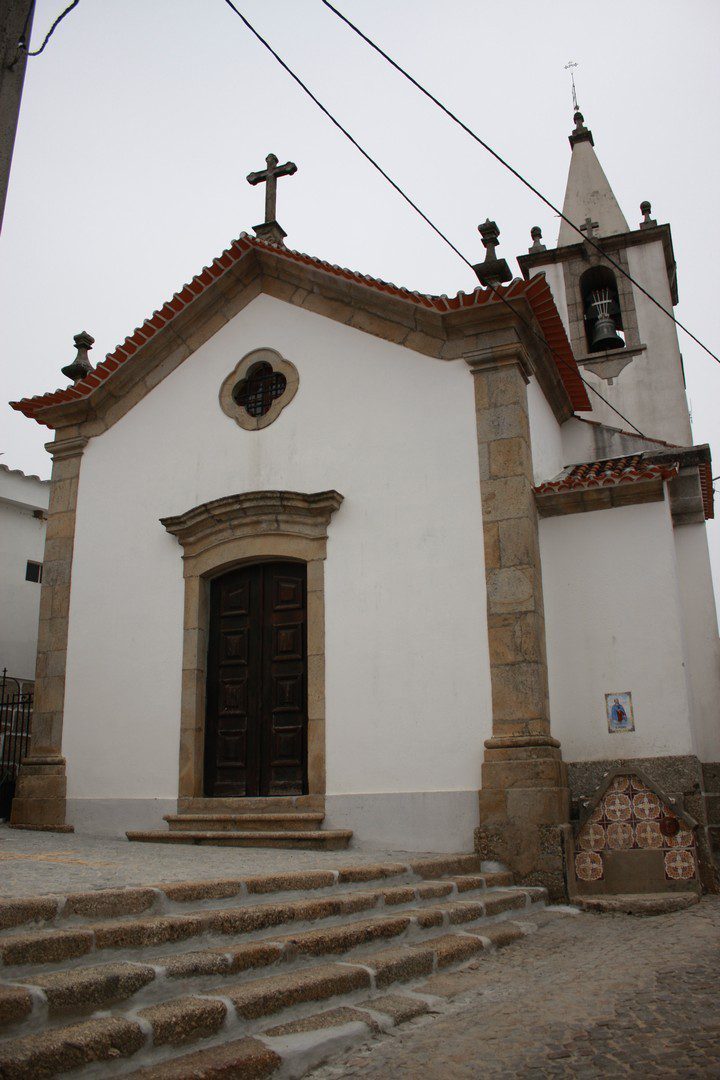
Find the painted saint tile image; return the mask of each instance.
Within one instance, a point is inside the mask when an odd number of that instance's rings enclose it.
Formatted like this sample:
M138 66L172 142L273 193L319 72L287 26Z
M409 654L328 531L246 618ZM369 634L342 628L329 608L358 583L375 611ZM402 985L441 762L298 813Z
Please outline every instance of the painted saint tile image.
M627 691L605 694L608 729L610 733L625 732L631 732L635 730L631 693Z

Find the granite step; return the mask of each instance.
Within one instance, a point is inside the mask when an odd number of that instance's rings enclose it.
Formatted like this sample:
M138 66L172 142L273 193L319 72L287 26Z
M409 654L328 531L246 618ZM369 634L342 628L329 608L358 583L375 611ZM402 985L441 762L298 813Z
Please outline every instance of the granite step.
M423 941L351 952L344 959L285 973L246 979L120 1014L98 1017L35 1034L3 1040L0 1044L0 1075L6 1080L35 1080L39 1077L62 1075L92 1065L94 1075L128 1074L138 1070L147 1077L218 1076L246 1077L270 1074L252 1070L247 1054L247 1041L239 1052L238 1044L257 1035L262 1047L263 1031L282 1030L284 1021L295 1028L321 1005L355 1008L361 998L427 977L434 972L467 964L486 950L515 942L532 928L529 923L508 921L494 925L483 924L450 933L444 931ZM188 1055L200 1049L206 1060L189 1060Z
M277 1074L283 1077L300 1077L328 1062L335 1056L440 1008L450 999L460 996L481 981L476 971L471 973L461 968L453 972L441 972L425 981L391 987L390 991L317 1012L263 1029L253 1035L198 1050L129 1073L134 1080L191 1080L232 1077L236 1080L262 1080ZM514 924L506 924L502 933L495 931L491 947L499 948L519 940ZM536 917L533 924L539 929L542 924Z
M359 889L322 896L224 907L201 906L185 913L109 919L97 922L87 922L74 927L53 926L21 931L13 930L0 933L0 974L27 977L28 972L40 966L63 966L92 957L118 957L121 953L162 949L168 946L182 948L193 939L202 938L208 943L216 939L219 945L237 935L258 934L267 930L299 923L320 923L357 914L433 902L464 893L487 892L496 901L504 895L529 894L529 890L503 890L498 887L507 876L474 874L445 879L395 885L379 885L372 889Z
M461 853L418 858L405 862L340 865L337 869L303 870L236 878L206 879L104 889L61 895L54 894L34 897L0 898L0 933L32 924L61 926L68 922L94 921L103 918L184 912L193 904L201 903L206 907L263 901L270 895L277 899L291 897L298 892L328 895L354 888L364 888L374 883L403 884L446 877L473 875L480 871L481 863L478 855ZM481 875L495 886L512 885L513 879L508 871Z
M276 830L254 829L232 830L228 828L219 831L191 829L184 831L127 831L126 836L129 841L138 842L172 844L193 844L219 846L325 850L342 850L347 848L353 835L352 830L326 830L318 829L298 830L282 829Z
M318 957L334 954L360 954L369 947L392 939L417 942L441 928L450 929L532 910L546 899L542 889L466 890L465 898L341 923L237 944L233 942L217 947L207 947L190 952L172 953L148 958L100 963L87 967L76 967L49 973L33 971L23 975L16 985L0 985L0 1033L22 1034L25 1029L35 1026L40 1009L47 1027L100 1010L134 1007L174 997L181 981L183 992L206 990L206 986L244 974L253 976L270 967L302 968Z
M303 832L319 830L325 817L324 813L320 812L260 813L178 813L165 815L164 819L172 832L198 831L203 832L245 831L266 832Z

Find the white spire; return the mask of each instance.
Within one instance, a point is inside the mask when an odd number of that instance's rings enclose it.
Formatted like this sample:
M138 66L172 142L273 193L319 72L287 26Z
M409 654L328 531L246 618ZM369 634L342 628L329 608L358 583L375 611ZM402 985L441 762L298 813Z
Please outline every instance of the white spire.
M563 214L579 228L593 236L608 236L629 231L629 227L595 153L592 133L585 127L583 114L577 111L574 116L576 126L569 138L572 150L568 179L563 206ZM562 219L558 237L558 247L578 243L581 237Z

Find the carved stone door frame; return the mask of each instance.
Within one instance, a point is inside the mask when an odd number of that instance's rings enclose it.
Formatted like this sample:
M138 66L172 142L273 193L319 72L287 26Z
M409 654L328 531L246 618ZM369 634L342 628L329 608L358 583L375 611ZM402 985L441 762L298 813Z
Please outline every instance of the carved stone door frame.
M344 498L334 490L310 494L281 491L251 492L228 496L200 505L178 516L160 519L166 530L177 537L183 548L184 620L178 799L182 800L203 798L206 674L208 643L210 581L240 563L270 560L295 560L307 564L308 794L324 796L326 788L325 747L325 660L324 563L327 553L327 531L333 513L339 508Z

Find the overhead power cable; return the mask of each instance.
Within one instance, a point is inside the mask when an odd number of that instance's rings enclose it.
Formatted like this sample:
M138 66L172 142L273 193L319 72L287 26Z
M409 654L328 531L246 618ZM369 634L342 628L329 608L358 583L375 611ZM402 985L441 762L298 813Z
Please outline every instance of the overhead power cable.
M47 45L61 21L78 5L79 0L73 0L59 15L53 22L44 39L39 49L27 52L28 57L32 57L40 55ZM21 48L26 48L27 44L25 37L28 19L20 42Z
M328 0L320 1L394 68L490 154L548 207L594 248L620 273L627 279L680 329L686 334L714 360L720 364L720 357L708 347L670 311L661 303L643 286L617 261L602 248L591 236L587 235L500 154L465 123L447 106L415 78Z
M228 7L234 12L257 39L332 123L426 223L455 253L474 273L474 265L424 212L387 173L350 133L329 111L326 107L240 11L231 0L224 0ZM549 343L497 288L488 282L488 287L493 293L526 327L548 350L555 360L580 378L583 384L639 435L645 438L639 428L614 406L580 374L578 368L571 365L552 348Z

